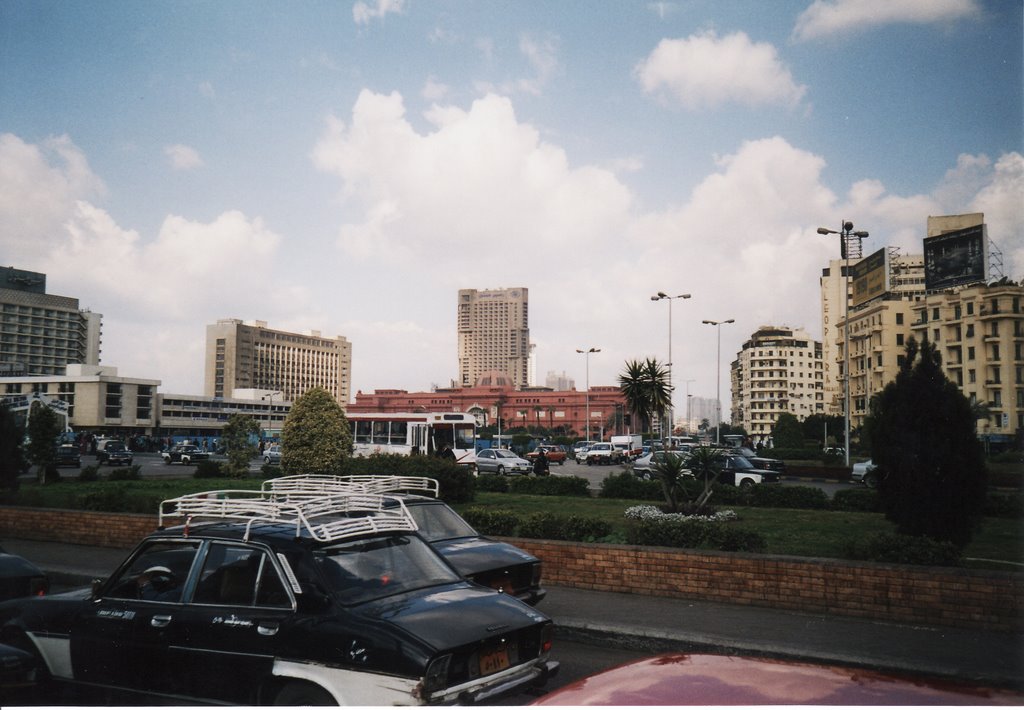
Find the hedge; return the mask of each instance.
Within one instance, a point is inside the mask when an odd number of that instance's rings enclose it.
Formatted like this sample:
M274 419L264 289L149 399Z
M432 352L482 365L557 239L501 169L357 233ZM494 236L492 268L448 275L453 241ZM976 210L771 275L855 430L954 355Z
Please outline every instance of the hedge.
M850 559L871 561L875 562L937 566L958 566L962 560L961 550L948 541L940 542L926 537L905 535L893 533L881 533L862 539L851 540L847 547L847 554Z
M524 477L515 477L510 480L509 491L517 494L554 496L559 495L589 497L589 483L587 479L580 477L555 477L551 476L541 477Z

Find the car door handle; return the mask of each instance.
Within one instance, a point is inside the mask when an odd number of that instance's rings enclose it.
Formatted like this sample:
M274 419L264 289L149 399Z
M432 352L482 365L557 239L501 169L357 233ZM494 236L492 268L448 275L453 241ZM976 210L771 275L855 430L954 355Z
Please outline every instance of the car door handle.
M279 630L279 623L275 622L260 622L257 626L257 634L264 636L274 636Z
M150 623L152 627L157 628L163 628L169 625L172 619L172 615L154 615L151 619Z

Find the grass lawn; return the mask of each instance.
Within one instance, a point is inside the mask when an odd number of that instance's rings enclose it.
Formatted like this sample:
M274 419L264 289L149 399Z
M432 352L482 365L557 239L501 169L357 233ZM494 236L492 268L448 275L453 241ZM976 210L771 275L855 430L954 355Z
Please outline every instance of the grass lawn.
M893 527L881 514L831 511L733 507L739 518L733 525L757 531L766 539L768 553L803 556L843 558L847 541L875 533L892 531ZM159 501L192 492L219 489L259 489L263 479L181 479L81 482L72 479L49 485L23 484L18 495L20 504L57 508L100 510L156 514ZM566 496L562 497L478 492L474 502L452 506L461 511L474 506L493 507L522 516L543 512L563 516L595 517L607 521L616 532L625 534L627 522L623 515L625 509L634 505L651 505L650 501L640 501ZM1024 564L1024 526L1020 520L987 518L965 551L965 557Z

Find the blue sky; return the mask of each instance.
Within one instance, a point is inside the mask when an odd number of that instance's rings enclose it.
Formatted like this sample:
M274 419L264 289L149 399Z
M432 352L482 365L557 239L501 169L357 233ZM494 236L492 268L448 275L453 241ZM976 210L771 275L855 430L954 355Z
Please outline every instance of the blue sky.
M201 393L205 325L226 317L266 320L270 327L346 335L353 343L353 389L426 389L457 377L455 310L457 289L527 286L539 376L565 371L584 387L584 363L576 348L600 347L590 362L590 384L613 384L626 359L668 356L667 307L648 298L657 291L693 294L673 307L673 370L695 396L715 396L715 332L700 320L737 320L721 330L725 363L757 327L768 324L801 327L821 338L818 276L839 249L814 230L849 220L871 233L866 252L890 245L918 254L928 215L982 211L1010 278L1024 279L1024 140L1022 136L1022 4L1019 0L569 1L555 3L388 0L353 2L4 2L0 5L0 264L48 273L48 288L104 315L103 361L126 375L162 379L164 392Z

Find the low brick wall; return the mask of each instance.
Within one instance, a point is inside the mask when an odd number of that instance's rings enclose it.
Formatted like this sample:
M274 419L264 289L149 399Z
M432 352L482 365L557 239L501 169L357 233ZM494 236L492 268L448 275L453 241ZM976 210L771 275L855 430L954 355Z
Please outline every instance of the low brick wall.
M854 562L840 560L719 552L689 551L680 549L503 538L543 559L545 583L585 589L693 599L912 623L1010 631L1024 631L1024 574L1016 573ZM0 536L112 547L131 547L158 525L156 516L0 506Z

